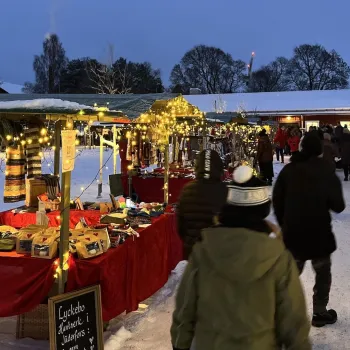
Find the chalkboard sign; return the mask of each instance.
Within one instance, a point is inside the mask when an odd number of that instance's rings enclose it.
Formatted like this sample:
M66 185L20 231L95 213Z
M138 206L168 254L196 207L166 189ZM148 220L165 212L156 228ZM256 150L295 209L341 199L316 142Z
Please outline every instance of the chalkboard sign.
M103 350L103 329L101 307L100 286L95 286L74 292L60 295L49 299L50 338L50 350Z

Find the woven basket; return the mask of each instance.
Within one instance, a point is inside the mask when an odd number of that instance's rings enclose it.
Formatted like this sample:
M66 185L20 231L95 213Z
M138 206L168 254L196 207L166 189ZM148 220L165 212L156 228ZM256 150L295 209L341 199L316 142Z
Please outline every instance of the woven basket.
M30 312L17 316L17 326L16 335L17 339L26 338L31 338L37 340L49 340L49 326L48 305L41 304Z

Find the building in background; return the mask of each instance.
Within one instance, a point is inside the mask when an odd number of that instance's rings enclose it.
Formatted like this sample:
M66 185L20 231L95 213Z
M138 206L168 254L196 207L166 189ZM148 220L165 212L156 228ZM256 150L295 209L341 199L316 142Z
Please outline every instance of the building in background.
M215 95L190 95L184 96L187 101L196 106L202 111L206 112L210 118L215 118L227 121L224 117L233 115L244 116L250 121L253 122L268 124L298 125L303 128L307 129L311 126L318 126L322 124L330 124L334 125L338 123L345 124L350 124L350 90L316 90L314 91L299 91L277 92L255 93L236 93Z
M23 92L22 93L23 86L21 85L4 82L0 83L0 93L15 94L22 94Z

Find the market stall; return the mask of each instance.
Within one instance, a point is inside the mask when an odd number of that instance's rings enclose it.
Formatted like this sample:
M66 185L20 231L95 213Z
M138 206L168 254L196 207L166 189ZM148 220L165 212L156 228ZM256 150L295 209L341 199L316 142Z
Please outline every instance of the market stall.
M125 135L127 142L123 143L124 149L121 149L122 168L125 169L125 162L128 162L129 180L134 180L132 185L128 182L128 187L131 185L139 198L145 201L146 196L152 201L159 197L159 178L164 179L162 188L164 192L163 203L175 202L184 184L194 178L193 166L198 152L203 149L203 138L205 134L205 118L203 113L197 108L186 101L183 97L179 96L168 100L156 101L151 108L134 121ZM142 171L155 164L164 171L154 176L153 171L147 172ZM154 197L150 191L144 192L145 187L154 190ZM175 170L180 168L186 171L180 172ZM142 183L136 177L142 177ZM191 175L184 177L184 172ZM171 194L173 198L168 195Z
M103 317L106 322L123 312L136 310L139 302L151 296L165 284L171 271L182 258L182 245L176 233L174 213L164 214L164 207L156 203L139 206L129 202L123 198L113 199L107 206L111 212L103 216L101 209L103 203L97 203L96 210L87 210L90 206L79 201L81 195L71 200L70 195L71 173L74 167L76 139L79 133L75 130L77 123L91 124L95 121L104 121L111 117L115 122L122 113L102 108L79 105L61 100L44 100L0 102L0 118L6 118L12 126L19 122L24 130L7 137L8 146L19 151L11 152L10 162L6 162L7 189L6 198L12 203L26 198L26 207L0 213L0 236L2 247L0 254L0 267L3 272L0 277L1 288L0 316L18 315L31 310L45 301L49 294L60 294L95 284L101 285ZM54 173L50 175L42 174L38 166L43 155L43 143L48 146L54 145ZM24 186L26 170L32 182ZM113 157L119 151L113 139ZM34 119L40 121L41 125L29 125ZM100 138L102 145L112 142ZM75 210L76 205L85 210Z
M140 237L135 239L130 238L116 248L111 248L104 254L91 260L87 260L70 257L69 262L69 271L66 292L96 284L101 284L102 296L103 317L104 321L108 321L125 311L136 311L139 303L152 295L165 284L171 271L182 258L182 245L175 231L175 216L171 214L165 214L154 220L152 225L147 228L140 230ZM12 252L0 252L0 268L2 272L0 276L0 317L7 317L27 312L44 302L54 283L54 277L57 266L57 259L36 259L29 256Z

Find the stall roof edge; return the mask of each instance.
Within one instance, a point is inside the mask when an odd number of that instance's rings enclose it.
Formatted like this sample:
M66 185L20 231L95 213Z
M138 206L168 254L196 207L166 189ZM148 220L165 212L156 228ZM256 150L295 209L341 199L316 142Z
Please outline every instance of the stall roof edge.
M151 108L155 101L160 100L169 100L178 97L180 94L164 93L160 93L156 94L129 94L105 95L75 94L0 94L0 112L7 113L23 113L58 114L77 114L80 110L84 110L84 114L96 114L96 111L92 109L96 103L98 107L108 107L111 111L103 113L107 114L123 114L132 119L147 111ZM41 108L40 106L36 109L23 107L23 101L45 100L49 100L47 99L65 101L85 107L81 109L78 105L76 108L59 108L49 107ZM18 108L5 108L5 106L1 107L2 102L15 102L18 101Z
M250 115L263 115L310 114L317 112L321 114L339 114L350 113L350 89L342 90L324 90L302 91L268 92L246 93L212 94L184 95L185 99L205 113L215 112L215 105L226 112L232 112L243 111Z

